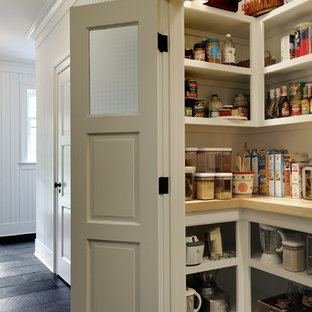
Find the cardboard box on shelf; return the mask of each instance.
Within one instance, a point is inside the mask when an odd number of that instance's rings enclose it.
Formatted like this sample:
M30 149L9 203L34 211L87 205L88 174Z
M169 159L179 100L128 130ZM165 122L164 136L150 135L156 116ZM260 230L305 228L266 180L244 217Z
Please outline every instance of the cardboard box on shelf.
M275 159L274 160L275 164L275 168L274 172L275 178L275 196L278 197L284 197L284 180L285 182L284 175L284 154L276 154L274 155Z
M307 153L288 153L284 155L284 170L285 178L284 189L285 197L290 198L292 197L292 186L291 169L291 164L295 162L305 162L308 160L308 156L309 157Z

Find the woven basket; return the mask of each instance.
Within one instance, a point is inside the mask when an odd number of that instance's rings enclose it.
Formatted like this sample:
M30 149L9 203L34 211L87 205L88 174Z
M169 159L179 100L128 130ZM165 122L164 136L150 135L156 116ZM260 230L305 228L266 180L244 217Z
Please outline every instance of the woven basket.
M265 53L264 63L265 67L268 66L275 64L276 62L275 58L272 57L270 51L268 50L266 50ZM250 61L249 59L247 60L241 61L235 65L242 67L246 67L249 68L250 66Z
M251 1L246 1L245 6L247 6L246 13L248 15L256 17L266 13L273 10L278 7L283 5L284 4L284 0L249 0Z

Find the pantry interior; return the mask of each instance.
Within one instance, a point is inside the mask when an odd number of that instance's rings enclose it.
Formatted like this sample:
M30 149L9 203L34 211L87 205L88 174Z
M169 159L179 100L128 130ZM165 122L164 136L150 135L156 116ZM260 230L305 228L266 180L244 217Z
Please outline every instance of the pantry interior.
M250 58L250 68L224 65L184 59L185 79L196 80L198 85L198 98L207 99L213 94L218 94L224 104L232 104L234 95L240 93L250 93L250 120L237 120L222 118L207 118L185 117L185 147L199 147L232 148L232 156L242 152L243 142L248 142L248 148L269 149L286 149L290 153L300 153L305 152L312 156L312 148L310 136L312 132L312 114L291 117L266 120L264 105L269 89L296 82L312 80L312 53L286 62L281 62L281 38L292 33L296 24L312 20L312 2L308 0L294 0L258 18L251 17L205 6L200 1L188 2L184 9L185 37L185 48L192 47L196 43L208 38L216 38L222 41L227 33L231 33L236 49L236 63ZM259 239L259 223L265 224L293 231L301 232L304 238L312 232L311 213L312 205L310 201L302 199L274 198L263 196L256 196L250 199L240 199L199 201L186 201L186 233L202 235L203 228L218 224L226 234L223 238L236 252L236 257L217 261L205 260L199 266L186 266L186 279L191 287L193 274L218 269L217 284L230 296L230 311L256 311L257 300L271 297L287 292L289 281L299 285L299 288L312 289L312 277L305 271L295 273L284 270L281 265L266 265L260 262L258 254L261 250ZM276 64L264 67L265 50L269 50L276 59ZM232 168L235 168L235 157L232 157Z

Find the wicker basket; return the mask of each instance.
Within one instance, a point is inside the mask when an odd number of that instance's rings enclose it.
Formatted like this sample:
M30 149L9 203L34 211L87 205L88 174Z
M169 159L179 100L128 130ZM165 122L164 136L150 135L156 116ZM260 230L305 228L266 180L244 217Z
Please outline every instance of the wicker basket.
M275 58L272 57L270 51L268 50L266 50L265 53L264 63L265 67L268 66L275 64L276 62ZM247 60L241 61L235 65L242 67L246 67L249 68L250 66L250 61L249 59Z
M249 0L251 1L246 1L245 5L245 14L248 15L256 17L266 13L273 10L278 7L283 5L284 4L284 0Z

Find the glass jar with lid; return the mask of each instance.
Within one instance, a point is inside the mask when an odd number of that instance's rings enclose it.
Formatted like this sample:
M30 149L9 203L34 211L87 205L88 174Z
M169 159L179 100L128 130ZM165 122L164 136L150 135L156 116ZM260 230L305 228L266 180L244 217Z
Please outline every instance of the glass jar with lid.
M223 172L231 172L232 154L232 148L224 148L222 152L221 169L220 171Z
M304 241L299 240L295 239L288 239L282 241L283 251L283 267L284 269L289 271L296 272L303 271L305 268L305 245Z
M232 173L215 173L215 180L214 193L214 197L217 199L231 199L232 197Z
M196 167L192 166L186 166L185 169L185 201L192 200L195 198L195 186L194 175L196 171Z
M194 147L190 147L185 149L185 166L192 166L197 167L197 158L198 148Z
M213 94L209 102L209 117L219 117L220 115L220 111L223 107L223 105L220 99L217 94Z
M209 200L214 199L214 173L196 173L195 176L196 194L196 198L202 200Z
M221 162L223 150L223 148L200 148L198 149L197 158L197 170L195 170L199 173L204 172L220 172L221 170Z

